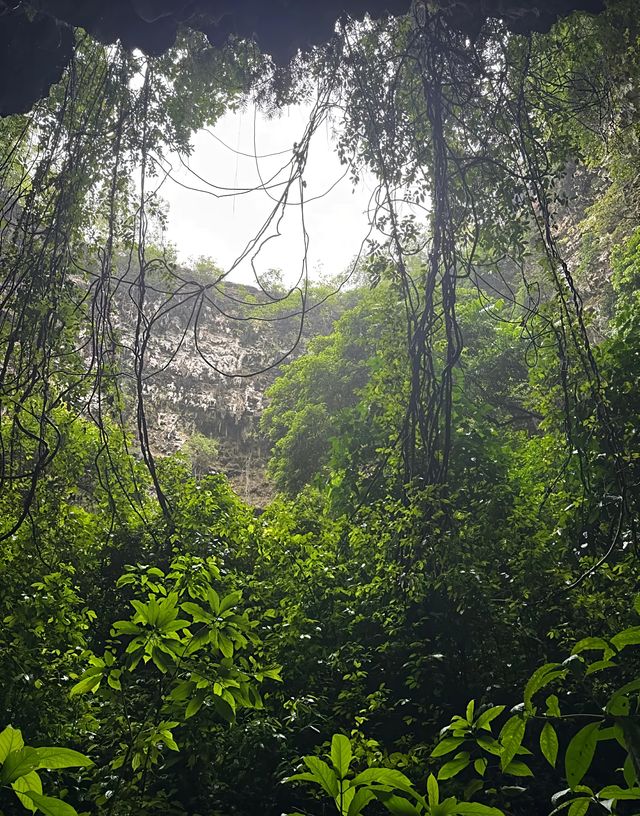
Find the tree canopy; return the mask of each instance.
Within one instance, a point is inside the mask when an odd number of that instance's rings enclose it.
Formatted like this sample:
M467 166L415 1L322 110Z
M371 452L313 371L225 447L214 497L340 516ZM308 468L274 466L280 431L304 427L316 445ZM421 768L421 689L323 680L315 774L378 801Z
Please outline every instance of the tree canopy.
M473 36L453 25L441 3L415 4L407 16L339 20L332 42L299 55L286 70L245 40L215 48L202 34L185 29L167 52L152 57L75 30L72 60L59 82L31 112L0 119L0 571L0 702L0 813L132 814L401 814L634 814L640 795L638 542L640 299L640 152L640 14L633 0L613 0L600 15L574 14L541 33L516 34L508 19L490 18ZM304 213L306 163L313 134L328 121L335 125L339 156L351 178L374 174L370 237L352 267L321 285L309 280L306 264L289 290L274 273L256 274L257 295L246 298L224 283L234 269L183 269L163 237L164 205L153 181L168 177L170 153L187 163L194 134L249 97L270 111L300 99L313 102L307 130L284 162L283 177L263 181L274 207L242 255L253 263L293 203ZM262 420L277 497L265 507L251 508L211 466L217 442L196 431L177 455L159 456L150 436L148 383L171 366L177 349L162 346L162 330L173 320L181 340L222 378L278 370ZM248 367L229 370L202 341L203 327L218 313L247 325L246 342L261 346L261 326L287 325L273 359L247 353ZM310 311L335 302L335 319L299 353Z

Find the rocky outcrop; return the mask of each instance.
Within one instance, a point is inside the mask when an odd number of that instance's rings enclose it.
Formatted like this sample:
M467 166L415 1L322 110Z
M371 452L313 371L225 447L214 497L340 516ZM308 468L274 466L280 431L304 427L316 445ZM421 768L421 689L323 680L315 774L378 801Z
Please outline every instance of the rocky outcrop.
M153 454L161 456L182 451L192 458L197 472L221 471L228 475L241 497L260 507L274 494L265 476L268 447L259 430L260 417L265 404L265 391L274 380L284 363L300 354L312 336L328 333L350 296L342 295L319 304L310 300L305 310L301 331L301 304L299 296L293 295L281 302L272 302L259 289L228 283L207 290L206 297L196 295L202 285L196 281L177 296L167 296L159 286L149 286L144 306L145 321L149 328L146 334L143 361L143 388L145 412ZM127 294L116 300L115 319L123 355L123 384L134 405L134 389L130 375L135 337L137 306Z

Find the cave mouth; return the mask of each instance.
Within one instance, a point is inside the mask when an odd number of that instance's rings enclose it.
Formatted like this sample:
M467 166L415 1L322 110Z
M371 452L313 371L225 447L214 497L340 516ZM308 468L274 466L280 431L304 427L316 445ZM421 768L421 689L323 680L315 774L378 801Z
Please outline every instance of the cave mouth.
M0 7L0 116L28 112L36 101L47 95L52 85L59 81L72 56L74 45L73 28L82 28L104 45L119 42L128 50L139 49L149 55L159 56L174 45L179 28L186 27L204 34L212 45L221 46L230 39L252 40L279 65L286 65L297 53L327 42L332 37L336 21L345 15L358 19L368 14L373 20L389 15L405 15L412 8L407 0L329 0L320 6L312 0L289 2L285 0L238 0L232 3L221 3L216 0L122 0L106 3L102 0L85 0L81 3L69 3L64 0L34 0L13 2L2 0ZM552 3L528 0L439 0L438 6L448 25L471 37L476 37L488 17L501 18L510 31L523 34L548 31L556 20L575 11L599 14L604 8L604 0L556 0Z

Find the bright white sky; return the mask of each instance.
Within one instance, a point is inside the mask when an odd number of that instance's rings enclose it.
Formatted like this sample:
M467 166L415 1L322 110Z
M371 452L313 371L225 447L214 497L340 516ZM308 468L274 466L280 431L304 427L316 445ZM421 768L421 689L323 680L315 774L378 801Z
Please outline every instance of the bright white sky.
M217 198L208 193L185 189L176 182L206 190L207 186L181 165L178 157L172 157L174 182L169 178L162 186L161 195L169 204L167 239L176 246L181 263L200 256L212 257L226 272L261 226L275 204L266 191L260 190L246 194ZM250 104L245 110L224 115L209 132L201 130L193 137L194 150L188 166L207 182L232 189L253 187L271 176L289 160L289 154L262 158L256 162L254 156L289 151L301 138L308 120L309 106L297 106L286 109L279 118L268 119ZM349 266L369 231L367 211L375 184L373 178L367 177L354 189L347 175L326 196L305 205L305 222L309 238L308 267L311 278L341 273ZM281 236L269 241L259 254L255 264L259 273L275 268L283 269L286 283L293 283L300 275L303 256L303 239L299 206L290 206L280 228ZM307 200L326 192L345 171L334 151L330 125L323 123L312 139L305 175ZM231 280L248 283L254 281L251 266L247 259L230 275ZM276 188L271 195L279 196L281 188ZM298 192L295 187L292 191L294 202ZM231 148L226 148L211 133Z

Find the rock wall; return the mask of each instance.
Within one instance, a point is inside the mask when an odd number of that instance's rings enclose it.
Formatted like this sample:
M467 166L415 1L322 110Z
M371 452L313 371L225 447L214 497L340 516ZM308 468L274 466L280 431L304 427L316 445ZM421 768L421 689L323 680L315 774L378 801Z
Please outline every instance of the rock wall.
M153 453L162 456L182 451L191 457L197 472L222 471L229 477L241 497L259 507L273 497L274 490L265 475L269 447L259 430L260 417L265 405L265 391L286 362L302 353L311 337L330 332L335 319L349 301L349 294L341 295L321 303L309 301L301 324L301 302L299 296L292 296L280 303L271 302L259 289L235 284L213 287L200 295L202 284L196 281L178 294L168 296L160 285L148 288L144 306L145 319L149 328L144 355L143 388L145 411ZM125 359L124 371L130 370L138 309L130 296L118 297L116 309L116 323ZM131 377L125 389L133 397Z

